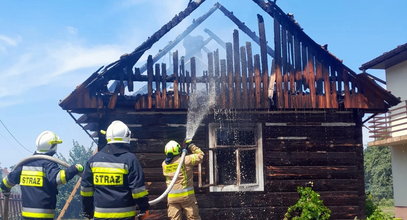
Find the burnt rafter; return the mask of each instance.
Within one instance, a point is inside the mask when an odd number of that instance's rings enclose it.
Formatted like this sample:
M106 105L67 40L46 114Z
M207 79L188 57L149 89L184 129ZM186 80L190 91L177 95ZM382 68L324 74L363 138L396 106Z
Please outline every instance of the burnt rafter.
M179 35L164 48L152 58L154 63L158 61L160 59L172 49L197 27L211 15L218 9L218 5L216 3L209 11L200 17L194 20L194 22L188 27ZM140 73L142 73L146 71L147 67L147 63L140 67Z
M226 49L226 43L219 37L214 33L208 29L206 28L203 30L215 41L224 49Z
M124 55L118 60L108 65L109 68L105 67L99 75L87 85L87 87L92 86L96 81L97 86L106 82L97 82L99 81L104 81L109 79L109 75L113 74L117 72L121 72L125 71L125 74L129 75L132 74L132 68L128 68L135 65L135 64L145 52L149 49L159 40L173 28L179 24L183 20L187 17L197 8L206 0L202 0L198 2L200 3L194 1L190 2L186 8L186 9L181 12L166 24L164 25L144 42L131 53Z
M234 23L235 23L237 27L245 33L255 42L260 46L260 38L250 28L246 26L244 22L240 21L232 12L228 10L221 4L218 1L209 11L197 19L195 19L193 23L183 32L175 38L175 40L170 42L170 43L152 58L154 63L160 59L172 49L183 39L189 34L204 21L214 13L218 9L228 18ZM267 52L270 56L274 57L274 50L267 45ZM140 67L140 73L146 72L147 67L147 63ZM215 37L214 39L219 43L220 43Z

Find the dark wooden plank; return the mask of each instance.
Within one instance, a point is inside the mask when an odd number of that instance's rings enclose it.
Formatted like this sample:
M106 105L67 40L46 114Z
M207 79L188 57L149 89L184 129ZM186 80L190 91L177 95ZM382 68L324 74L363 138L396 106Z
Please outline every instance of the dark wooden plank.
M227 68L228 86L228 107L230 108L234 108L234 90L233 65L233 48L232 43L226 43L226 60Z
M255 93L255 107L257 108L261 108L261 80L260 71L261 73L260 66L260 57L257 53L254 57L254 73L255 89L254 87Z
M254 108L255 106L255 101L254 82L254 74L253 57L251 44L250 42L246 42L247 59L248 73L248 104L249 108Z
M284 98L282 89L282 70L281 45L282 47L281 38L281 28L280 23L276 20L278 19L274 19L274 37L275 57L275 63L276 81L277 103L276 103L278 108L283 108L284 104Z
M301 44L301 49L302 57L301 55L302 61L302 78L301 76L303 87L303 95L301 98L301 107L306 108L311 108L312 105L308 102L309 92L309 85L307 80L308 72L308 59L307 54L308 56L307 50L308 50L303 41Z
M310 91L311 104L312 108L316 108L317 106L316 96L315 79L314 60L315 56L314 58L313 50L309 48L308 49L308 53L307 58L308 56L308 62L307 64L308 68L307 75L306 75Z
M357 158L356 152L329 152L325 151L313 152L308 151L298 152L290 152L286 151L284 152L273 152L268 154L264 156L265 161L265 165L278 166L300 166L304 165L327 166L354 165Z
M288 60L287 64L288 68L288 72L289 76L288 75L289 93L289 104L290 108L294 108L292 107L296 106L295 86L295 75L294 56L294 46L292 30L288 30L287 32L287 36L288 56Z
M167 75L166 64L164 63L162 63L162 68L161 66L162 74L162 97L161 108L167 108L166 104L167 100L167 85L166 81Z
M316 93L318 97L317 102L316 104L317 108L325 108L325 97L323 97L323 90L324 92L323 84L323 80L322 65L318 58L320 57L316 57Z
M155 64L155 87L156 85L155 92L155 104L156 102L155 108L159 109L161 106L161 98L160 81L161 83L160 75L161 71L160 70L160 64L156 63L158 64Z
M213 54L214 54L214 73L215 77L220 77L220 62L219 53L219 49L216 49Z
M197 58L193 57L190 59L191 73L191 93L196 92L197 87L196 86L196 59Z
M115 109L116 107L118 96L118 91L116 90L112 96L111 96L109 100L108 107L110 109Z
M184 56L182 56L180 62L181 62L180 65L180 88L181 94L187 93L186 92L186 82L185 67L185 63ZM184 101L183 99L182 101ZM182 104L184 104L183 102Z
M208 79L207 84L209 84L209 88L208 86L209 91L213 91L215 85L214 84L214 54L212 53L208 53ZM209 92L208 93L209 95Z
M186 71L186 84L187 94L189 95L191 92L191 79L189 71Z
M325 103L325 107L328 108L332 108L332 104L331 97L332 96L331 91L330 75L329 68L326 63L322 63L322 71L324 83L324 87Z
M345 108L352 108L352 98L350 92L349 85L348 74L346 70L343 70L342 73L343 80L344 86L344 104Z
M269 76L268 60L267 49L267 44L265 28L264 24L264 20L262 16L258 14L257 16L258 18L259 38L260 40L260 50L261 62L262 70L261 74L262 82L262 96L261 101L263 109L264 108L268 108L269 106L268 92Z
M228 97L227 99L228 89L226 85L226 61L227 60L223 59L221 60L220 61L221 80L220 90L221 102L221 107L223 108L227 108L227 103Z
M127 83L128 91L131 92L133 91L134 87L133 77L133 73L132 72L130 68L129 70L129 66L128 68L127 66L123 68L124 73L127 77Z
M288 89L289 85L288 80L288 66L287 62L288 56L287 37L287 30L285 25L283 24L282 23L281 34L281 43L282 47L281 52L282 61L281 59L282 69L282 82L283 86L282 88L284 96L284 108L289 108L289 106L288 99L289 101L288 93Z
M215 84L216 94L220 94L220 78L220 64L219 51L217 48L214 52L214 66ZM217 96L217 100L216 103L220 103L221 101L221 100L220 96Z
M311 182L314 190L319 192L324 191L331 191L334 189L338 191L358 191L361 187L360 180L356 179L302 179L300 180L272 180L268 181L265 185L265 191L270 192L295 192L298 186L309 186Z
M246 51L245 47L241 47L240 50L241 59L242 69L242 107L243 109L247 109L248 107L248 99L247 78L247 64L246 55Z
M178 78L178 51L175 51L173 54L173 68L174 82L173 80L174 100L173 107L177 109L180 107L179 97Z
M301 49L300 40L298 39L298 35L294 35L294 39L295 67L294 73L295 75L295 83L296 89L295 87L296 93L296 97L297 99L295 105L296 105L295 108L302 108L303 106L302 102L303 90L303 82L302 73L303 69L302 66L301 53Z
M153 62L151 54L149 57L148 55L147 66L148 84L147 108L150 109L152 108L152 90L153 72Z
M354 179L358 177L358 170L356 166L266 166L266 170L265 172L267 179L307 179L311 178L320 179L338 179L345 178Z
M239 47L240 49L239 36L239 32L236 30L234 30L233 35L233 48L234 68L234 79L235 87L234 92L236 97L235 98L235 102L236 108L242 107L241 106L242 101L241 98L241 80L242 82L241 76L241 72L240 64L241 66L240 59L240 52Z

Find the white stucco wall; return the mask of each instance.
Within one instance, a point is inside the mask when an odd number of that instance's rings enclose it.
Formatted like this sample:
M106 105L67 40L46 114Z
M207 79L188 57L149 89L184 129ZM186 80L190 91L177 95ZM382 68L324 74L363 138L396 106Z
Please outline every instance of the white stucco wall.
M397 97L401 97L401 100L407 100L407 61L398 64L387 69L386 68L386 73L387 89L391 91L393 95Z
M406 186L407 180L407 174L406 170L407 166L407 146L403 145L405 146L395 146L391 147L392 151L392 164L393 180L394 196L394 200L395 206L407 206L407 189L406 191L407 184Z
M406 106L406 102L403 101L407 99L407 61L402 62L397 65L393 66L388 69L386 69L386 73L387 89L391 91L393 95L401 98L402 102L398 105L392 108L393 109L403 106ZM392 131L392 137L402 136L403 135L407 135L407 131L396 131L398 130L407 128L407 119L402 119L392 123L391 126L393 126ZM399 113L407 111L407 109L403 108L391 113L393 114L397 114L397 116L392 117L392 121L398 118L406 117L406 114L401 114Z

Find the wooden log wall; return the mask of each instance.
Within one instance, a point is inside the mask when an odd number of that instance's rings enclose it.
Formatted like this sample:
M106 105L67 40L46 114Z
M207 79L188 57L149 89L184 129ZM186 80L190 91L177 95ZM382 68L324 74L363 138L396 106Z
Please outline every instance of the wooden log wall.
M321 196L325 203L332 211L331 219L352 219L356 216L363 219L364 207L363 150L362 143L361 116L357 112L347 111L336 112L322 111L305 111L301 112L287 111L227 112L215 115L209 115L202 123L194 137L194 142L203 149L206 154L202 167L203 186L209 183L208 142L208 135L209 123L226 123L231 121L238 124L251 123L262 123L262 128L264 177L265 181L264 191L258 192L239 192L211 193L207 187L198 188L198 173L195 169L195 187L202 219L282 219L289 206L294 204L298 199L296 186L306 186L312 183L314 188ZM161 164L165 157L163 149L167 141L172 139L180 141L184 138L186 130L186 112L158 112L154 114L147 112L136 112L110 115L108 120L121 120L128 124L132 132L132 143L135 147L134 150L142 165L145 173L147 187L150 193L150 199L157 198L165 189L165 179L162 174ZM164 201L151 208L153 214L160 216L164 219L166 215L166 202Z

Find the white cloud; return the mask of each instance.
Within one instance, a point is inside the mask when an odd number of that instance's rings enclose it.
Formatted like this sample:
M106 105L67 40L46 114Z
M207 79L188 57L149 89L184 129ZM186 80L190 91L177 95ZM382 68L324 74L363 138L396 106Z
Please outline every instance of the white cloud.
M71 35L77 35L78 33L78 29L74 27L70 26L66 26L68 27L65 27L66 31Z
M38 45L34 48L25 51L8 66L5 66L0 77L0 102L20 95L28 92L32 89L38 87L61 82L64 80L64 75L69 74L79 74L81 69L90 68L97 68L103 65L106 65L118 59L123 51L118 45L104 45L91 47L72 42L60 43L48 46L42 45ZM72 82L74 85L82 82Z
M20 41L21 41L21 37L19 36L15 38L12 38L5 35L1 35L0 33L0 43L5 45L8 46L13 46L13 47L17 46Z

